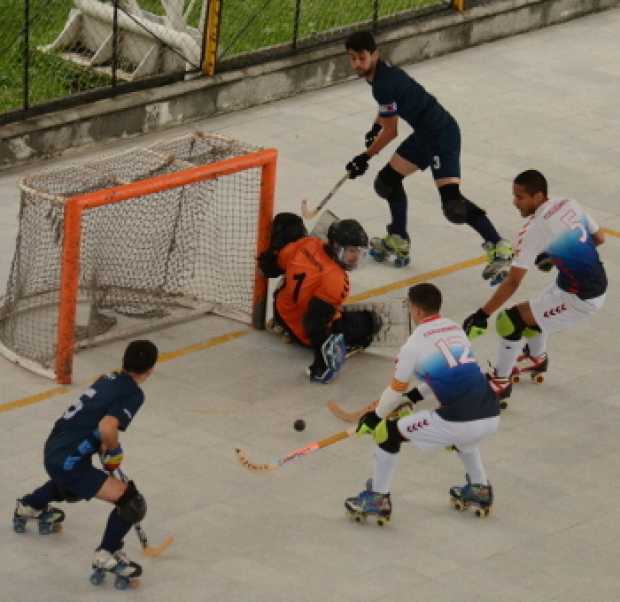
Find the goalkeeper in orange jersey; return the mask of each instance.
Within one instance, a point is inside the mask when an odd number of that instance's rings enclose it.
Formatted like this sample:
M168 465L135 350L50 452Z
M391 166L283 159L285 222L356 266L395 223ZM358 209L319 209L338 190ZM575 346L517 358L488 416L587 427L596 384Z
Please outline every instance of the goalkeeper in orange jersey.
M295 341L314 350L314 360L307 372L313 382L330 383L342 368L348 351L369 346L381 326L381 319L375 311L367 310L343 311L350 290L348 272L357 268L367 252L368 236L360 223L352 219L338 220L330 225L327 235L327 242L308 234L301 218L293 213L280 213L273 219L271 247L258 258L259 268L268 277L284 276L274 295L274 323L285 330Z

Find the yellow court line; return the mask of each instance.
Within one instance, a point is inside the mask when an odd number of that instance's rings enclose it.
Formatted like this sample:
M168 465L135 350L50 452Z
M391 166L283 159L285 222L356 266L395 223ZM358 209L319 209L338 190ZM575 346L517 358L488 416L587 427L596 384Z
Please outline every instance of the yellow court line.
M475 258L453 264L405 279L397 281L387 285L366 291L349 297L346 303L357 303L370 298L384 295L389 292L414 285L414 284L430 280L472 267L484 263L486 259L485 255Z
M26 406L41 402L56 396L61 395L69 390L69 388L63 386L50 389L41 393L20 399L13 401L0 404L0 413L9 411L18 408L26 407Z
M158 363L165 362L199 351L207 349L218 345L223 344L249 334L250 330L245 330L243 331L236 331L215 337L212 338L202 343L199 343L188 346L175 351L163 353L158 356Z

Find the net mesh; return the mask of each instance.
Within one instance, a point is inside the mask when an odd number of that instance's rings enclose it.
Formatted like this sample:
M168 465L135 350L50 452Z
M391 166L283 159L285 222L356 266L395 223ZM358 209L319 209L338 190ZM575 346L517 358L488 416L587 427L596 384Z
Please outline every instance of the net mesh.
M76 325L76 346L83 347L104 340L154 328L210 311L250 323L252 314L258 222L261 199L261 168L255 168L83 211L81 225L79 289ZM71 196L243 155L259 149L250 145L211 135L196 133L178 139L88 163L26 178L21 184L21 202L16 247L6 291L0 306L0 341L11 353L50 368L56 354L65 201Z

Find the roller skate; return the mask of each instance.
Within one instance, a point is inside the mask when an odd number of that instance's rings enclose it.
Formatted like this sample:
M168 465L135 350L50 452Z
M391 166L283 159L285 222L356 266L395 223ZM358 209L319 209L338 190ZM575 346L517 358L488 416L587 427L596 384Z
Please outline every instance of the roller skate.
M513 368L511 377L512 383L516 384L520 382L520 378L521 374L529 373L531 380L538 384L544 383L544 374L548 369L548 355L545 353L536 357L531 356L528 345L526 344L521 355L517 359L517 363Z
M103 583L108 572L115 575L115 588L123 591L129 587L134 587L138 585L137 579L142 573L142 569L140 565L129 560L125 553L121 550L117 550L114 554L102 549L97 549L92 564L93 572L90 577L91 584L98 586Z
M39 510L27 505L20 499L18 499L13 517L13 528L16 533L25 533L28 520L32 520L37 521L39 534L46 535L59 531L63 528L61 524L65 518L65 514L61 509L48 505L46 509Z
M513 256L513 249L511 244L507 240L501 239L496 245L488 241L482 245L487 255L488 263L485 267L482 273L483 279L488 280L491 287L501 283L506 277L508 273Z
M502 410L507 408L508 404L506 400L510 397L512 390L512 377L498 377L494 369L486 375L490 386L498 398L500 407Z
M392 509L391 499L389 494L378 493L371 490L372 484L372 478L366 482L366 489L357 496L345 499L345 507L351 519L359 523L365 522L369 516L375 516L377 525L383 526L390 521Z
M370 242L370 249L369 254L376 261L380 263L384 262L388 259L392 257L395 267L406 267L410 262L410 241L397 234L388 234L385 238L373 237Z
M490 483L488 485L472 484L469 475L466 475L466 484L462 486L455 486L450 488L450 501L452 505L456 510L463 511L469 508L473 510L477 516L481 518L489 515L494 500L493 489Z
M266 330L278 336L284 343L289 344L293 342L290 332L279 322L277 322L273 317L266 322L265 326Z

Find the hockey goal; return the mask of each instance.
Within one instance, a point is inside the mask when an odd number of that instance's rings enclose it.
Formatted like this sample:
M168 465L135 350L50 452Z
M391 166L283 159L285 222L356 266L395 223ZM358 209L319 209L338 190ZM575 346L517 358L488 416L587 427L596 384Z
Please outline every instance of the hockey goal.
M0 353L17 364L63 383L71 383L74 351L105 341L126 337L212 312L264 328L267 283L256 268L256 255L268 247L274 195L277 152L272 149L260 149L232 140L199 132L174 140L92 162L25 178L22 182L18 237L5 296L0 300Z

